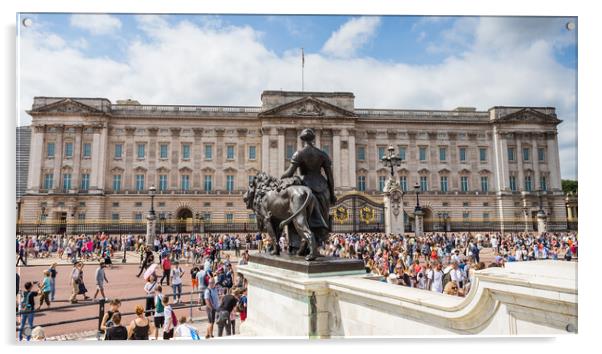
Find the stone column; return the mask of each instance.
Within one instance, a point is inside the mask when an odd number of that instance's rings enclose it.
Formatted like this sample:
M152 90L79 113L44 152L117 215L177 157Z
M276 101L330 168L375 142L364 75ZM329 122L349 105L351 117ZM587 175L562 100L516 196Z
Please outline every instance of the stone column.
M533 189L537 190L541 189L540 178L540 172L538 155L537 150L538 149L537 142L537 135L533 134L532 135L532 139L531 143L532 147L532 152L531 156L533 169L534 173L534 184L535 188Z
M560 169L559 162L558 163L559 155L557 137L557 132L549 132L546 137L547 141L547 146L548 168L550 172L549 178L550 182L549 190L557 191L561 191Z
M315 132L315 147L320 148L321 148L321 137L322 131L319 129L317 129L313 132Z
M269 127L262 127L260 131L261 131L262 138L261 153L261 170L267 173L269 173L269 168L270 164L269 161L270 139L269 137L270 129Z
M419 237L423 236L423 217L424 213L420 210L415 210L415 237Z
M148 165L147 181L145 181L148 186L155 185L158 189L158 181L156 176L158 156L157 136L158 132L158 127L148 127L147 130L149 134L149 140L147 156L147 167ZM192 180L191 183L192 186Z
M303 145L303 141L299 138L303 129L298 129L296 130L296 134L297 150L298 150L302 149Z
M503 133L496 133L495 136L498 148L498 155L496 158L496 183L498 191L505 191L509 190L509 176L508 145L508 140L507 134Z
M75 139L73 149L73 161L72 184L72 189L76 190L80 190L81 184L80 182L81 178L81 173L80 169L82 154L83 147L82 140L82 131L83 127L80 125L74 127L75 131Z
M277 128L277 169L275 172L274 176L279 178L283 173L285 169L286 158L285 139L285 132L286 132L285 128Z
M146 245L151 247L152 248L154 244L154 241L156 233L156 215L152 215L151 213L147 214L147 222L146 241Z
M55 154L54 159L53 182L56 190L62 190L62 181L60 180L61 176L61 169L63 158L63 153L64 149L63 142L63 136L64 126L62 125L55 126L56 130Z
M41 181L40 177L44 159L44 140L45 126L41 125L34 125L32 128L30 151L30 157L28 170L27 191L29 193L34 193L39 192ZM55 146L55 156L57 150Z
M354 189L356 185L356 154L355 133L355 129L348 129L348 165L349 167L347 173L348 173L349 185L350 189Z
M238 165L236 177L238 180L235 186L235 190L247 190L248 182L247 172L245 168L245 162L247 159L247 145L246 145L248 129L246 128L237 128L238 142L238 150L237 159Z
M108 124L104 122L101 126L101 132L100 136L99 149L95 151L93 149L93 154L99 154L98 174L97 186L100 192L104 192L105 186L106 173L108 164L107 162L108 148Z
M203 190L203 182L201 178L201 162L203 159L202 149L204 149L202 137L203 133L203 128L193 128L194 136L194 145L192 153L193 163L192 189Z
M339 188L342 186L341 181L341 133L341 129L332 129L333 136L333 140L332 153L333 159L332 163L333 171L334 182L335 188Z
M523 159L522 146L521 135L516 134L517 166L517 170L518 174L517 183L517 190L525 190L525 185Z
M134 137L135 127L125 127L126 134L126 138L123 152L125 155L124 162L125 160L125 168L122 183L122 190L133 190L135 186L133 179L133 168L132 168L136 153L136 148Z
M224 160L224 149L225 147L224 142L225 128L216 128L215 130L217 138L216 141L216 154L215 158L216 164L216 178L215 182L216 190L225 191L225 181L223 168Z
M100 161L100 142L101 138L100 133L100 128L94 126L93 130L92 151L91 169L90 180L90 193L96 193L101 187L99 184L99 174L104 174L104 171L99 171Z

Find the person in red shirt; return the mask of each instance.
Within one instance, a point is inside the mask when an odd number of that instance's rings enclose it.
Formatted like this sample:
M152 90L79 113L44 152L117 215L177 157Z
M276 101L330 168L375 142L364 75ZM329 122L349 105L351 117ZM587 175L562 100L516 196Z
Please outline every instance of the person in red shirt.
M163 272L162 278L160 280L160 285L163 285L163 280L166 279L168 287L170 285L171 261L170 263L169 257L164 257L161 262L161 265Z

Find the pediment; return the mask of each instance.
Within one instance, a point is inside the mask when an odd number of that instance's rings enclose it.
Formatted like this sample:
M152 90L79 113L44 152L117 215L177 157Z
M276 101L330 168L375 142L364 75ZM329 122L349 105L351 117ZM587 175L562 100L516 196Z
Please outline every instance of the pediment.
M309 96L272 108L263 112L259 113L258 117L298 117L319 118L342 117L356 117L355 113L319 99Z
M562 122L554 115L549 115L536 110L531 108L524 108L517 111L501 117L497 118L494 122L499 123L520 123L553 124L558 124Z
M74 99L66 98L32 110L28 113L46 113L70 114L75 114L102 115L106 113L93 107L80 102Z

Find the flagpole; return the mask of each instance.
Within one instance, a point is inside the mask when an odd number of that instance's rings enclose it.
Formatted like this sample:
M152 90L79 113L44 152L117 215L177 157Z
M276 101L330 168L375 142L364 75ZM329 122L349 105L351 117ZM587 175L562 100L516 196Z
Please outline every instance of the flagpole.
M304 92L304 50L302 47L302 92Z

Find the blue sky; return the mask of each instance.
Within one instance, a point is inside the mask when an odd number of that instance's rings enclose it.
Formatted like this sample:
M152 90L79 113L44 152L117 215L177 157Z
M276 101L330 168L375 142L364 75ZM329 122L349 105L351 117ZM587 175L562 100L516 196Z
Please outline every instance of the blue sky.
M305 81L307 90L355 92L356 107L450 109L460 106L471 106L484 110L495 105L555 106L564 122L559 126L562 178L576 178L577 128L576 119L577 30L567 31L566 22L578 23L575 18L499 17L341 16L157 15L140 16L127 14L98 15L44 14L20 14L17 19L30 18L33 24L28 27L19 24L20 103L18 124L28 124L30 119L24 112L31 104L33 96L92 96L112 99L133 98L145 103L174 104L259 105L260 91L268 89L300 90L300 48L305 48Z

